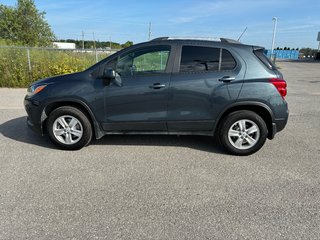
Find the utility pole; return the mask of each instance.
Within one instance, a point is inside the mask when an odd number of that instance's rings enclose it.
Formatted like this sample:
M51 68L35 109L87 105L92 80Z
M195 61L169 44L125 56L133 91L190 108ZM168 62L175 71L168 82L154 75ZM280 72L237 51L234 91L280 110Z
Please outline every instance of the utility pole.
M320 47L320 32L318 32L317 42L318 41L319 42L318 47L317 53L318 51L319 53Z
M96 62L98 62L98 58L96 46L95 35L93 31L93 39L95 52Z
M84 49L84 31L82 31L82 49Z
M112 49L111 42L111 36L109 36L109 43L110 51Z
M93 42L94 46L93 44L94 49L96 49L96 46L95 35L93 31Z
M151 40L151 32L152 34L151 29L151 20L149 23L148 39L149 40Z

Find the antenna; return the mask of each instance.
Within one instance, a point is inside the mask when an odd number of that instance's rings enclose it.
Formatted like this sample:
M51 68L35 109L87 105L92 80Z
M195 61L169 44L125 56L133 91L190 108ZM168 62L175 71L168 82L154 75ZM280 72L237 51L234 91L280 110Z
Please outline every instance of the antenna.
M247 28L246 26L243 32L242 32L237 41L240 41L241 38L246 31L247 29Z

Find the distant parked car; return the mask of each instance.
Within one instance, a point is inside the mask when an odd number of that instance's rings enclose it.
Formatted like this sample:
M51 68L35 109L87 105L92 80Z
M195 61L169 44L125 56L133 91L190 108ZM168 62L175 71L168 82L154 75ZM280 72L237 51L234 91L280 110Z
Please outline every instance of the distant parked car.
M286 126L288 115L288 109L285 97L287 93L285 80L282 75L263 53L264 48L255 46L244 45L232 40L222 38L218 41L187 39L174 39L165 37L131 46L108 57L83 72L53 77L35 82L29 87L24 103L28 116L27 122L30 127L43 134L47 133L52 141L60 148L72 150L79 149L89 144L92 138L98 139L108 134L163 134L216 136L224 147L232 154L247 155L258 151L264 144L267 138L271 139Z

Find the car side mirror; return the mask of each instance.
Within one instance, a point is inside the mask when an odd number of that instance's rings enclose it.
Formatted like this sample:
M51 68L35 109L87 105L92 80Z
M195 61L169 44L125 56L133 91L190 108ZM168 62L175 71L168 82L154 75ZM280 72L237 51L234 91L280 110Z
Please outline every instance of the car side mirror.
M108 84L113 83L120 87L122 86L122 81L120 76L115 70L108 68L107 67L104 71L103 76L105 86L106 85L110 85Z
M107 68L104 70L103 77L104 78L110 81L115 79L116 75L116 74L115 70L108 68Z

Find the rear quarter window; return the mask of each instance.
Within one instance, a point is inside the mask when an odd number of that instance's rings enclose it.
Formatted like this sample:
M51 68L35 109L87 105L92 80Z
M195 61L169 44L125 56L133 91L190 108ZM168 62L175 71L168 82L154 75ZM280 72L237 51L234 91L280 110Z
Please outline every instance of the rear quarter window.
M253 52L258 59L268 68L272 70L276 70L277 69L276 67L264 53L264 50L263 49L259 49L257 50L253 50Z
M224 70L233 70L236 66L236 62L234 58L233 57L230 52L225 49L223 49L222 52L222 57L221 68L222 72Z

